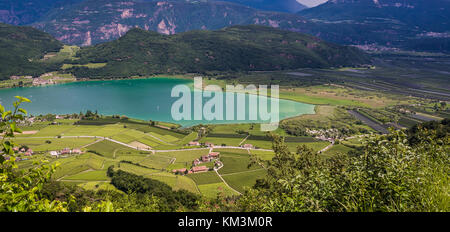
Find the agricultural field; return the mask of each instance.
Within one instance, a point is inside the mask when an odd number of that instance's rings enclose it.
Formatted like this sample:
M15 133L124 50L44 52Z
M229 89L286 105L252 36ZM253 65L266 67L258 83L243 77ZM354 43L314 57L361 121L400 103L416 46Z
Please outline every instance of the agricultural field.
M335 145L328 150L323 153L321 153L321 157L322 156L326 158L331 157L337 154L346 154L354 149L345 145L341 144L336 144L338 145Z
M188 175L188 177L192 179L197 185L204 185L217 183L221 183L222 181L216 173L217 172L205 172L201 173L197 173Z
M227 146L239 146L246 136L238 137L237 138L233 137L212 137L208 136L203 138L198 142L203 143L204 143L208 142L218 146L224 145Z
M216 198L219 194L225 196L231 196L238 195L238 193L234 191L224 183L222 182L218 183L214 183L210 184L198 185L198 188L201 194L206 197L208 198L212 198L212 199Z
M93 144L85 148L87 149L87 150L99 155L102 156L110 158L115 158L115 154L117 150L122 149L124 149L125 148L121 145L111 141L107 140L103 140L103 141Z
M45 152L55 150L61 150L65 148L69 148L71 149L75 148L79 148L85 145L95 142L97 140L94 138L37 138L29 137L25 138L21 137L13 140L18 144L27 146L35 152Z
M69 69L73 67L86 67L92 69L101 68L106 66L108 64L106 63L89 63L87 64L82 65L76 64L63 64L62 68L60 69L64 70Z
M264 178L267 174L265 163L250 165L252 154L264 161L270 161L274 156L271 140L258 124L206 125L208 134L203 134L191 128L184 128L176 124L104 116L94 120L61 119L24 125L24 130L29 132L17 136L16 143L30 147L39 154L29 160L20 162L21 169L32 167L32 161L44 158L52 163L60 163L52 178L92 190L113 189L106 174L108 167L113 166L118 169L163 182L175 189L184 189L213 199L219 194L230 196L240 194L255 184L257 179ZM394 70L382 65L369 69L352 69L348 68L320 70L297 70L290 72L255 72L218 75L213 78L205 78L205 84L216 84L220 85L241 83L280 84L280 98L292 100L316 105L315 114L298 116L284 120L280 123L280 128L272 133L284 136L286 144L291 152L295 152L298 146L304 145L317 152L328 146L330 142L319 140L310 131L326 131L330 129L338 131L340 142L321 154L325 158L354 151L365 144L365 136L382 131L373 124L386 128L390 126L410 127L420 122L441 119L448 117L449 108L443 102L442 90L432 80L422 81L416 85L431 87L436 93L431 101L420 98L425 92L409 90L414 87L407 78L394 77L407 73L407 67L400 66ZM265 150L251 149L212 149L221 153L220 161L224 164L219 170L182 176L172 174L173 169L192 168L192 161L208 153L211 149L199 146L186 146L190 141L208 142L219 146L223 144L237 147L244 144L249 144ZM51 157L46 153L51 150L58 150L65 148L81 148L84 154L57 158ZM51 54L43 62L51 62L55 60L69 58L77 48L65 47L59 53ZM365 79L376 76L380 78L370 84ZM91 68L98 68L104 64L87 64ZM430 79L439 79L438 74ZM206 163L210 168L215 163ZM63 68L71 68L66 63ZM408 88L402 87L403 81Z
M267 175L267 171L264 169L257 169L253 170L237 173L226 174L222 175L222 176L229 185L234 189L242 193L245 191L245 188L249 188L253 187L256 183L256 180L261 179L262 179Z
M268 161L273 159L272 158L276 155L275 154L273 151L267 151L255 150L251 150L250 152L251 154L256 156L262 160Z
M248 150L230 149L216 149L213 151L219 151L221 154L221 158L220 158L224 165L224 167L219 170L219 174L223 175L226 174L241 172L263 168L259 166L251 166L249 169L248 165L250 164L250 156L247 151Z

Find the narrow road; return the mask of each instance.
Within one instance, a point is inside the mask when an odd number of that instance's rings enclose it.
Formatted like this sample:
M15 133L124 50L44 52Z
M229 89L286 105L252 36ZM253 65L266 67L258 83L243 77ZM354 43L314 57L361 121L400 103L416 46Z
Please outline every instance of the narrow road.
M324 152L325 152L333 147L335 143L335 141L333 140L330 145L329 145L318 152L318 154L320 154Z
M218 170L214 169L214 170L219 177L225 185L235 192L239 195L242 195L242 193L241 193L230 186L228 184L222 177L218 172Z

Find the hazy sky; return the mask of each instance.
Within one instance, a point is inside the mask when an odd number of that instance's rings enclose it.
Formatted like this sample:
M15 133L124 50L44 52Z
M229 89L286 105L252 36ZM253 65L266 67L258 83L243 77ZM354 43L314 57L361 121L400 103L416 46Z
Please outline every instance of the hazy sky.
M296 0L299 2L309 7L311 7L316 6L325 2L329 0Z

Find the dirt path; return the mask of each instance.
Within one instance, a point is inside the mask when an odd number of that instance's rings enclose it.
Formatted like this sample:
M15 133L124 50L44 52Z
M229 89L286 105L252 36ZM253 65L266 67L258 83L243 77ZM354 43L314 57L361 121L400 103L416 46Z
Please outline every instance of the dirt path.
M86 145L85 145L80 148L85 148L92 145L104 140L105 139L98 139L100 140L96 140L96 141Z
M240 147L247 139L250 135L250 134L244 138L239 144Z
M241 193L230 186L228 184L222 177L218 172L219 171L215 170L216 173L225 185L235 192L239 195L242 195L242 193Z
M335 143L335 141L332 141L331 144L319 151L318 154L320 154L324 152L325 152L333 147Z

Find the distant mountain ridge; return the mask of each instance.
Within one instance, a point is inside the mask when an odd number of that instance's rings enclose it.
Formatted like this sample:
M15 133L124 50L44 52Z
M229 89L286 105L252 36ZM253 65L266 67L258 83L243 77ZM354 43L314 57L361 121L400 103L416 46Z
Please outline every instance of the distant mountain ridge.
M384 47L394 47L411 50L440 52L441 51L450 51L450 0L331 0L326 3L313 8L305 9L297 14L324 26L319 30L327 32L327 28L338 28L342 31L346 31L347 37L337 33L320 37L340 43L366 45L374 44Z
M212 71L247 71L280 70L302 68L320 68L346 66L365 64L370 62L370 58L358 49L352 47L342 46L326 42L311 36L277 29L270 27L252 25L250 26L235 26L215 31L193 31L170 35L165 35L136 28L130 30L124 36L117 40L89 47L82 48L77 55L76 64L99 63L108 63L105 67L94 69L82 67L75 67L68 71L79 77L101 78L118 77L141 76L164 73L200 73Z
M235 26L215 31L206 31L198 30L170 35L166 35L133 27L123 36L117 40L93 46L82 48L76 55L77 59L56 60L47 62L42 59L46 54L51 54L60 50L64 45L49 34L27 26L14 26L0 23L0 79L7 79L12 76L30 76L37 77L44 73L55 71L71 73L80 78L121 78L133 76L146 76L154 74L170 74L247 71L274 70L280 70L302 68L322 68L360 65L371 62L370 57L356 48L329 43L312 36L278 29L270 27L253 25L245 26ZM91 64L95 63L107 63L97 68L89 68L78 65ZM76 64L72 68L62 69L63 64Z
M303 10L298 14L311 19L319 19L331 21L346 20L352 20L362 22L365 20L386 19L397 20L398 22L425 30L429 30L439 32L446 31L450 31L450 0L330 0L328 2L313 8Z
M299 15L276 12L260 11L250 7L233 3L221 1L147 1L117 0L86 0L80 3L67 8L52 10L40 22L32 24L34 27L49 33L64 43L87 46L116 39L123 35L129 30L135 27L158 32L164 34L173 34L193 30L214 30L234 25L246 25L250 24L265 25L300 32L308 32L316 26Z
M15 25L24 25L33 23L37 21L51 10L80 2L84 0L0 0L0 23L5 23Z
M295 0L276 1L272 0L169 0L64 0L5 0L0 2L0 21L12 24L27 24L31 22L33 27L49 33L64 43L82 46L87 46L114 40L122 36L129 30L136 27L165 34L172 34L195 30L215 30L235 25L263 25L312 35L331 42L347 45L353 45L370 50L395 50L399 49L438 52L450 52L450 0L332 0L316 7L302 10L295 14L279 12L294 9L297 5Z
M244 5L249 6L256 9L268 11L275 11L293 13L299 12L301 10L308 8L308 7L300 3L295 0L217 0L219 1L223 1L232 2Z

